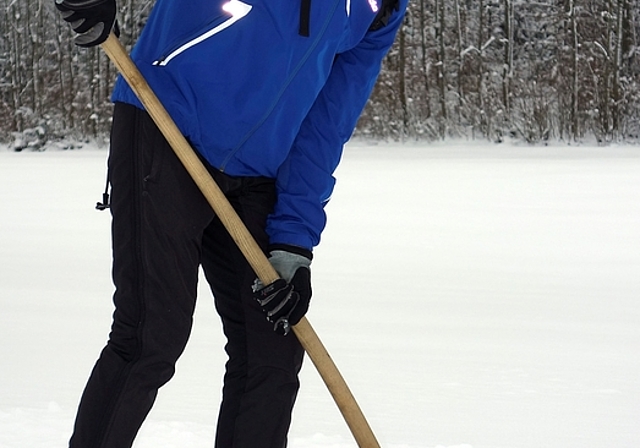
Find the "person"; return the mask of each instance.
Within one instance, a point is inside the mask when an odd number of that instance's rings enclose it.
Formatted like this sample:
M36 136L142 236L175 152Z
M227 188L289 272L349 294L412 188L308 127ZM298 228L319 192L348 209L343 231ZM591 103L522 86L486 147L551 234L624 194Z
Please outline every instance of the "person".
M201 159L282 279L270 285L255 284L254 273L126 82L118 78L113 93L114 107L108 170L111 192L113 270L115 312L109 338L93 369L82 396L69 446L73 448L130 448L161 387L173 376L176 362L186 346L192 324L200 265L210 286L226 339L227 359L215 441L216 448L285 448L304 350L294 335L286 334L307 312L311 296L310 263L326 221L324 209L334 187L333 173L377 79L383 58L393 43L407 7L407 0L189 0L157 0L132 51L132 59ZM116 0L55 0L57 9L77 34L75 44L84 47L100 45L117 26Z

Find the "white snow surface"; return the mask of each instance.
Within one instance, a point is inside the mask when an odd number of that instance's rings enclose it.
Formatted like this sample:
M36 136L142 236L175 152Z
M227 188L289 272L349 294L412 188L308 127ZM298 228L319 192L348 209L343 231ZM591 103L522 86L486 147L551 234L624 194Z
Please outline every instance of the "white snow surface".
M383 448L638 448L640 437L640 147L527 147L466 143L393 145L356 142L349 144L337 174L338 184L327 210L330 220L313 262L314 297L308 317L349 384ZM90 146L80 150L35 153L0 151L0 448L50 448L67 446L79 396L108 333L112 313L110 269L110 215L93 209L104 189L106 150ZM222 333L205 281L201 281L193 335L172 381L164 387L134 446L138 448L212 447L224 361ZM311 362L306 363L290 436L289 448L352 448L357 446Z

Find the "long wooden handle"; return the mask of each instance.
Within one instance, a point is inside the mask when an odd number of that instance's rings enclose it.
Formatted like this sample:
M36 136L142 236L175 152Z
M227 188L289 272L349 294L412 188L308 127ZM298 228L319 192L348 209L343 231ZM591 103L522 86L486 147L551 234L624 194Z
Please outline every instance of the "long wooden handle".
M241 220L207 170L158 99L115 35L111 34L101 46L140 100L173 149L179 159L185 167L263 284L269 284L278 279L278 275ZM315 366L335 401L360 448L379 448L379 444L368 423L345 381L322 343L305 317L292 329Z

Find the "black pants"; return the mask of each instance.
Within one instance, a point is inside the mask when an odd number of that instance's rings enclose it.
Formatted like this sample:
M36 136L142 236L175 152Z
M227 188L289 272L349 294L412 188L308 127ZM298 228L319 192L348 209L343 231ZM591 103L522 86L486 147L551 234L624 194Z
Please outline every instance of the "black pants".
M112 194L113 277L116 290L114 295L115 311L109 339L93 370L81 400L70 448L128 448L152 406L159 388L173 376L175 363L185 348L191 329L196 297L198 271L201 264L212 290L227 340L225 349L228 354L216 439L216 448L285 448L292 409L299 386L298 377L304 352L294 335L283 337L275 334L251 296L251 288L255 275L206 201L146 113L128 105L117 104L115 109L109 163ZM210 170L235 209L262 248L268 244L265 223L275 201L274 180L263 178L235 178Z

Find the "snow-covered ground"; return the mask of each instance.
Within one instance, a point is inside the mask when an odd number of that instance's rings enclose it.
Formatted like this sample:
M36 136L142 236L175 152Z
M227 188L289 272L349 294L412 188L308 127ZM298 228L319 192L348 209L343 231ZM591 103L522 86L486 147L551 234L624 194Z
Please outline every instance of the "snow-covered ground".
M327 209L330 220L313 264L314 298L309 318L347 380L384 448L466 447L485 448L638 448L640 437L640 148L545 147L541 148L455 144L437 145L369 145L354 143L347 148L334 197ZM77 402L89 372L107 336L111 311L109 215L92 209L103 190L106 150L90 149L23 154L0 150L0 448L50 448L66 446ZM202 282L194 332L174 379L162 390L156 405L139 436L136 448L211 448L224 360L220 327L207 286ZM292 448L354 448L355 443L311 363L303 369L302 387L289 440Z

